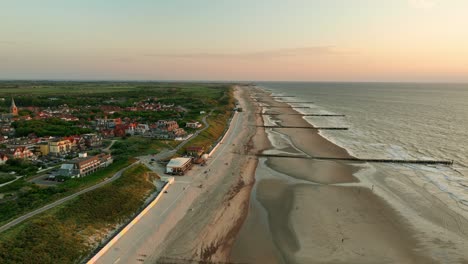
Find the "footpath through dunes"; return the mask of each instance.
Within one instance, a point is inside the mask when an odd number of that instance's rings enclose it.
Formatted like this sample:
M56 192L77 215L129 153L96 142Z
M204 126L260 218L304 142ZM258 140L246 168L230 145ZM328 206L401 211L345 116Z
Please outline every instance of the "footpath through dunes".
M372 184L355 176L361 169L341 161L328 161L287 158L261 157L256 172L256 181L252 191L248 215L237 237L231 252L232 262L251 263L434 263L433 254L425 251L427 249L420 239L420 235L401 213L393 208L385 199L378 195ZM343 158L353 158L347 151L322 137L315 130L273 129L258 128L257 133L270 140L271 146L262 153L276 153L296 155L325 156ZM267 112L278 114L273 116L260 116L264 118L263 123L275 123L287 126L311 126L292 108L283 107L269 108L268 105L282 106L287 104L275 101L269 94L255 88L256 97L262 97L261 107Z

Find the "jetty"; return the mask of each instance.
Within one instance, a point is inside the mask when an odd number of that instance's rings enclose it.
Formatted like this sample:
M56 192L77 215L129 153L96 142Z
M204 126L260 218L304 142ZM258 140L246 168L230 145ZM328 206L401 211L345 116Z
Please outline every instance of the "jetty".
M339 114L289 114L271 113L257 113L260 115L276 116L283 115L290 115L307 116L312 116L333 117L344 117L347 115Z
M304 104L308 103L312 104L316 102L308 101L296 101L298 102L294 101L295 102L289 101L277 101L280 103L286 103L290 104L288 103L297 104ZM255 100L255 102L264 103L268 103L270 102L258 100Z
M261 125L256 125L256 127L269 128L276 128L295 129L302 129L321 130L349 130L349 128L343 127L316 127L306 126L308 127L300 126L281 126L275 125L277 126Z
M351 158L329 157L320 157L292 155L278 154L261 154L254 154L259 157L265 157L288 158L306 159L323 160L331 160L342 161L359 162L382 163L408 164L434 165L445 165L449 166L453 165L454 161L453 160L449 161L445 160L416 160L394 159L375 159L357 158L349 157Z
M309 109L312 107L308 107L298 106L299 107L293 106L264 106L262 107L275 108L309 108Z

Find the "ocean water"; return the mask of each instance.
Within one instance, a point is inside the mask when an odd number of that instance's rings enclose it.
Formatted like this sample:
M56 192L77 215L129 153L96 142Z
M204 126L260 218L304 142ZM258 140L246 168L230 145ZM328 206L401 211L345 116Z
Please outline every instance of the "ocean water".
M259 83L258 86L277 95L295 96L277 100L286 101L293 106L307 106L311 109L296 109L302 113L323 114L344 114L346 117L303 117L312 125L323 126L350 127L349 131L320 131L322 135L336 144L344 148L351 154L359 158L431 159L440 160L452 160L456 163L452 166L394 165L388 164L382 165L368 164L367 172L372 173L377 170L394 173L409 178L421 186L431 185L426 189L442 199L451 201L453 208L464 215L468 215L468 84L387 83L278 83ZM315 103L298 104L293 101L313 102Z

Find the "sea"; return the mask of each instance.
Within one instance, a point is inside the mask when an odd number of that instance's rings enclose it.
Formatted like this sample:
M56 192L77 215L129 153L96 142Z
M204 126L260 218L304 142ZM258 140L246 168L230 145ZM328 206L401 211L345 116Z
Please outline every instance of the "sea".
M359 172L362 179L366 173L382 172L410 178L437 197L451 200L451 206L465 216L468 212L468 84L414 83L337 83L265 82L256 84L257 86L278 96L295 96L278 99L287 102L292 106L306 106L311 108L297 108L296 110L305 114L335 114L346 115L342 117L303 117L311 124L318 127L346 127L350 130L338 131L324 130L319 133L332 142L344 148L352 155L359 158L430 160L454 160L454 166L435 165L393 164L376 165L370 164Z

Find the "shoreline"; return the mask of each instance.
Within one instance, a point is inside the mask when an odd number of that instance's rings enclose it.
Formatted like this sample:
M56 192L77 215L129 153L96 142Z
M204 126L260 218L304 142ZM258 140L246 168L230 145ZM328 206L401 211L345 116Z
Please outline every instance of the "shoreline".
M367 164L353 165L339 161L324 161L255 157L253 153L275 151L346 157L352 157L347 151L324 138L317 131L309 130L268 129L254 126L266 122L280 122L285 125L297 124L311 126L302 116L284 115L280 113L298 113L291 107L269 110L281 114L270 120L256 114L264 108L252 102L251 94L254 93L250 85L235 88L235 95L244 111L238 115L231 132L212 158L208 167L195 167L188 177L177 178L169 193L172 198L178 190L180 194L175 201L166 201L169 207L163 211L153 212L154 219L148 219L146 225L157 230L148 236L145 229L141 231L143 238L138 242L139 252L145 253L145 263L187 261L206 262L279 263L375 263L379 262L410 263L425 263L436 262L444 251L450 250L453 255L450 259L463 258L464 253L447 243L444 237L440 242L430 241L431 225L418 226L421 222L412 217L395 202L403 196L402 204L412 206L415 194L404 191L422 192L413 184L405 182L396 175L387 175L374 171L369 175ZM438 204L439 212L431 212L431 206L436 204L432 197L423 196L432 202L424 207L418 204L411 213L420 212L428 215L427 219L438 223L447 222L454 228L462 223L458 220L450 222L445 217L451 213ZM270 99L269 104L287 104ZM456 237L447 234L447 240L455 241Z
M419 253L420 243L416 238L416 232L406 220L386 201L375 193L369 186L365 187L356 175L362 168L341 162L330 161L290 160L266 158L263 163L266 168L258 167L256 173L256 189L251 198L251 207L245 225L239 234L231 254L231 260L236 262L259 263L267 261L271 263L293 263L350 262L362 263L380 261L386 258L398 262L429 262L431 258ZM310 155L324 155L338 157L352 157L347 151L322 136L316 131L287 130L279 128L273 130L287 136L293 148L297 148ZM287 126L313 126L299 115L290 115L299 113L291 107L273 108L268 109L267 105L278 106L288 105L286 102L279 102L257 87L257 93L263 93L262 104L265 112L277 114L271 122ZM259 247L249 241L251 236L269 236L265 234L251 233L263 222L254 211L266 211L269 230L274 241L268 250L263 247L259 250L265 252L279 250L281 255L272 261L252 252ZM312 220L317 224L311 228L306 223ZM358 240L360 244L350 244L349 240ZM300 211L304 206L313 210ZM266 139L271 136L264 132ZM341 218L344 213L346 219ZM260 205L255 208L255 203Z

